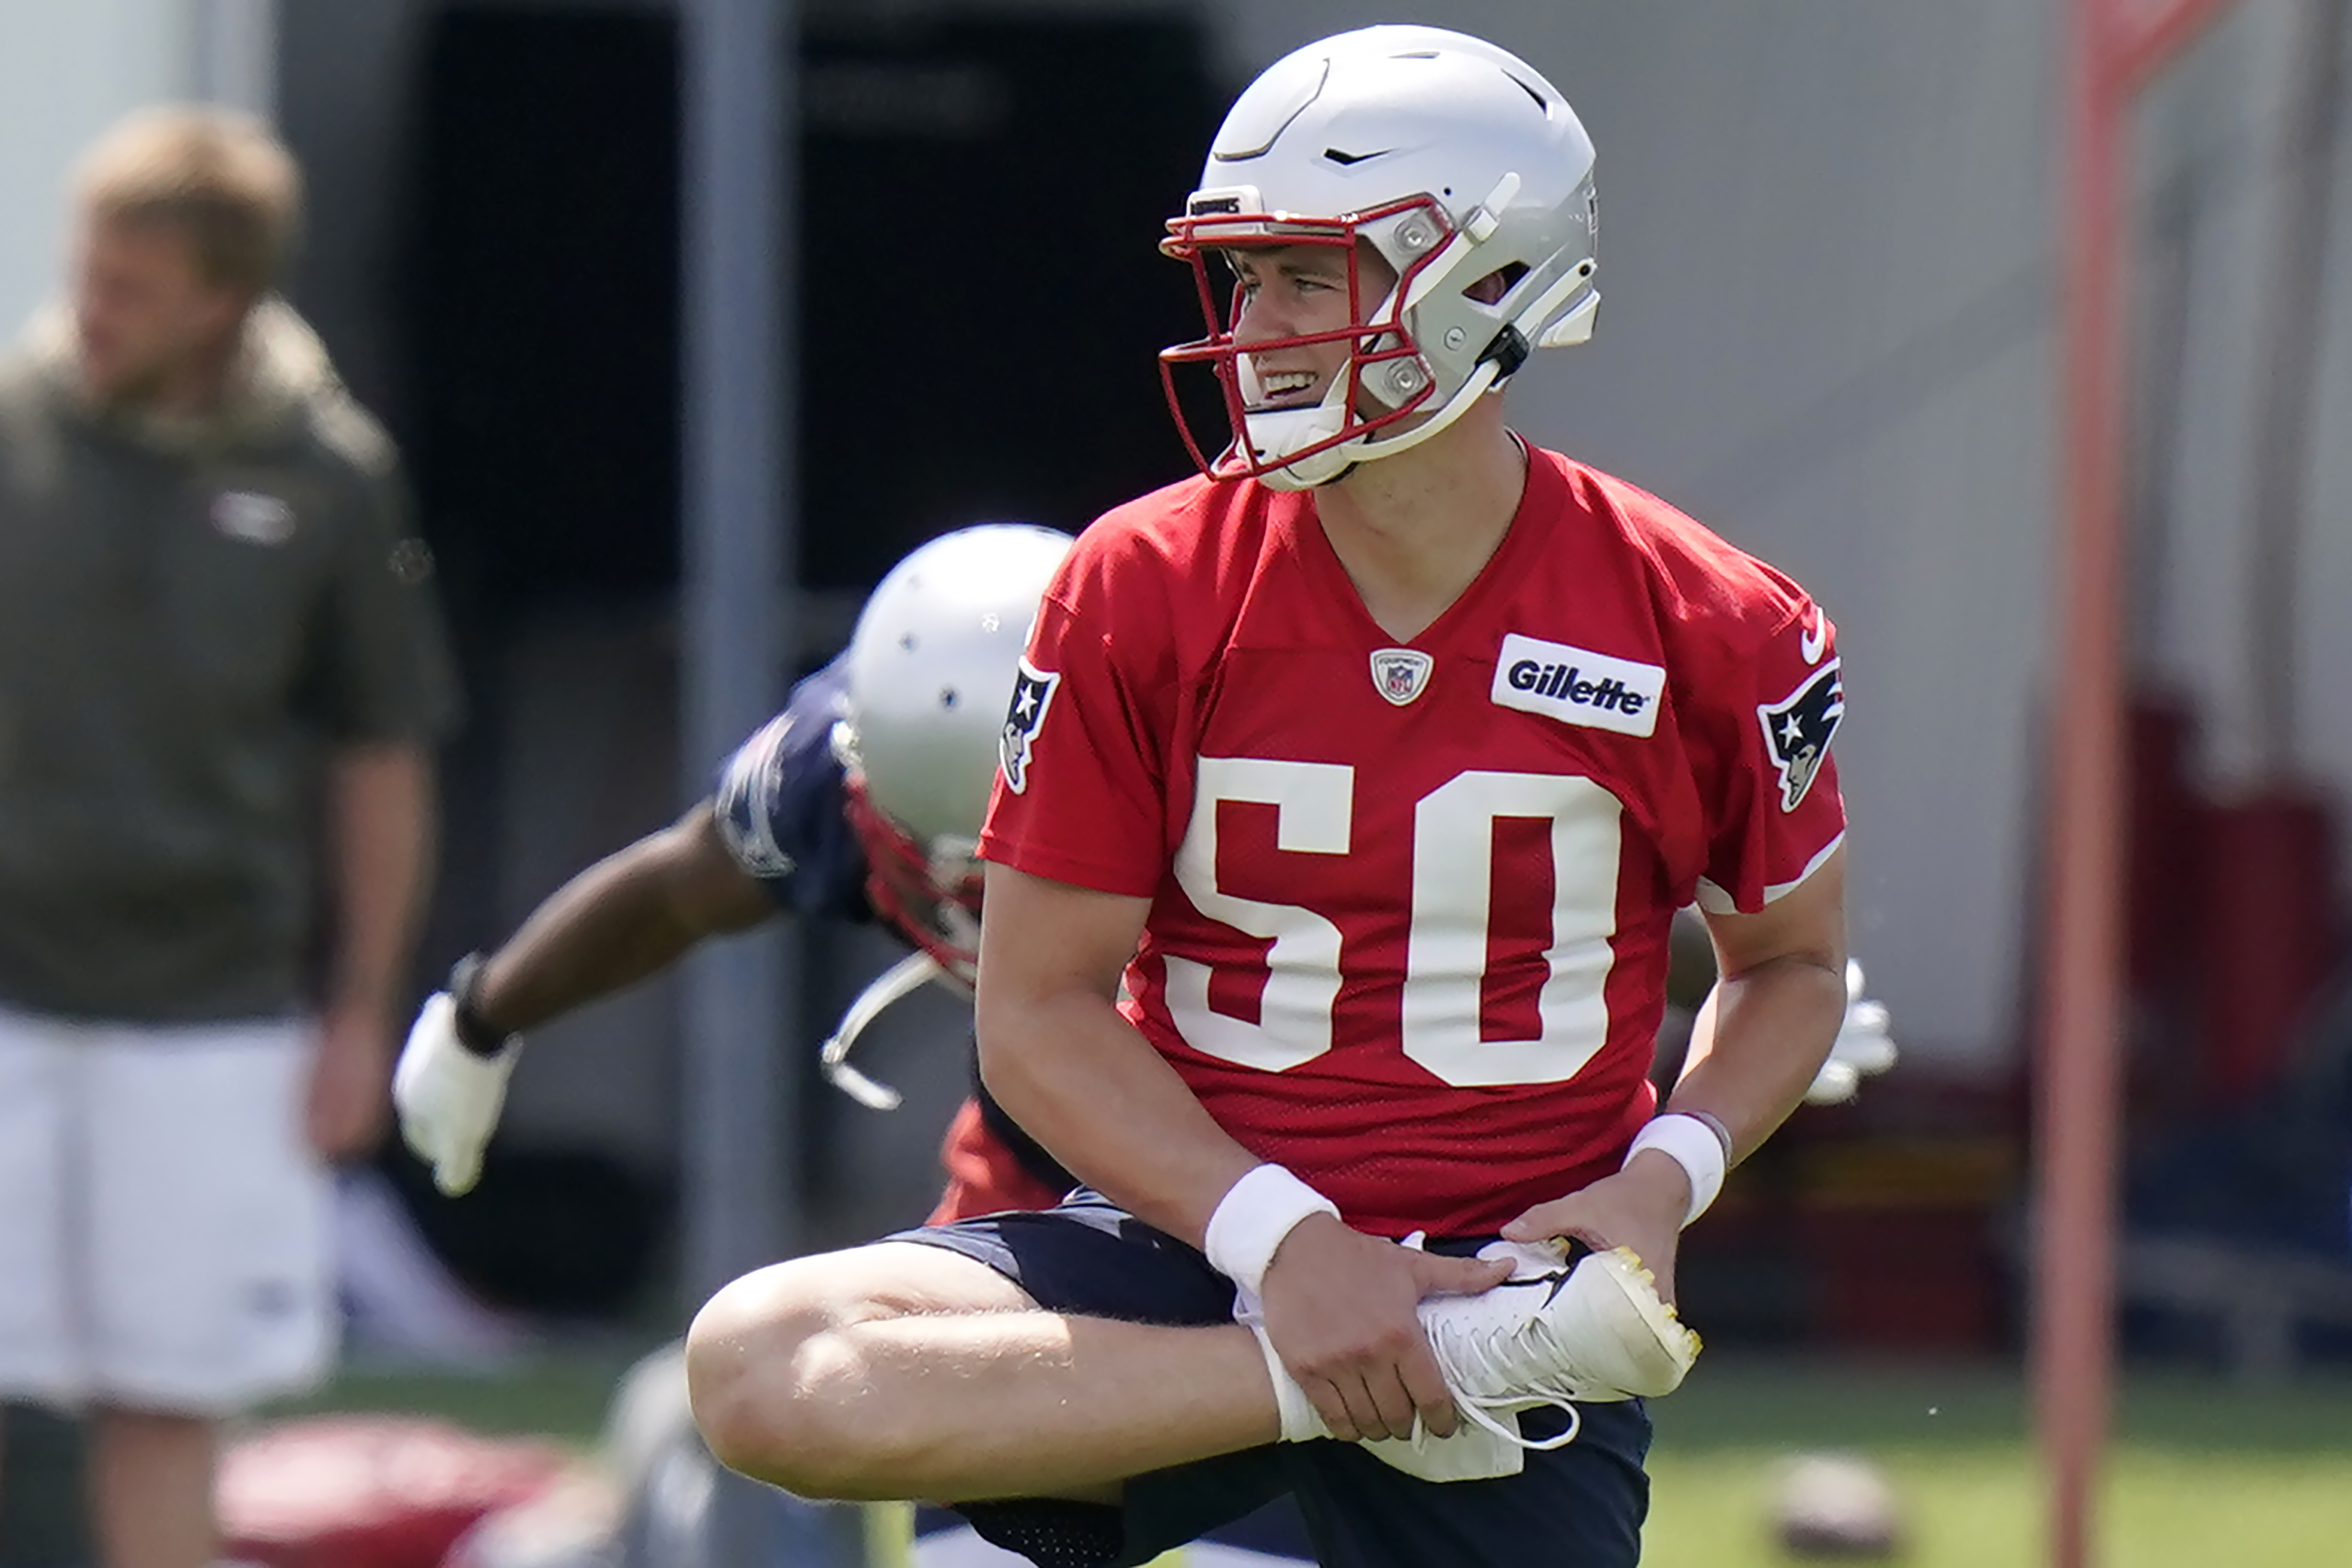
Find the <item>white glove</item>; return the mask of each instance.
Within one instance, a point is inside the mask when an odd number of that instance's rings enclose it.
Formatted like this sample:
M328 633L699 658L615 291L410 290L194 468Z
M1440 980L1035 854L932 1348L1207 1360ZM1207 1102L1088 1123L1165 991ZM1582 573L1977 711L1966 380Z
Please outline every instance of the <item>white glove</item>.
M509 1079L521 1050L520 1037L513 1037L494 1056L484 1058L466 1048L456 1033L455 1003L447 992L436 992L426 1001L416 1018L394 1071L392 1093L404 1142L418 1157L432 1165L436 1187L454 1197L471 1190L478 1179L484 1149L499 1116Z
M1804 1094L1806 1103L1823 1105L1845 1102L1856 1095L1860 1078L1883 1072L1893 1066L1897 1057L1888 1011L1883 1004L1863 996L1863 972L1858 962L1850 960L1846 969L1847 1007L1837 1036L1825 1060Z

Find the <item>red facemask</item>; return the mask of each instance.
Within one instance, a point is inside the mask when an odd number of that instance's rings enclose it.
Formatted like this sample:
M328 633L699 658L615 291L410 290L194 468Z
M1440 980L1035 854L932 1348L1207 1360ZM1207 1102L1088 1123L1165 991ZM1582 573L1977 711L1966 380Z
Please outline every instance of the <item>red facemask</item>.
M1434 395L1435 382L1402 316L1418 275L1444 251L1454 230L1436 199L1422 194L1360 214L1331 219L1303 219L1281 214L1197 211L1170 221L1162 253L1191 264L1208 332L1202 339L1163 349L1159 357L1171 413L1195 463L1212 479L1263 478L1300 460L1386 428L1423 407ZM1346 258L1349 325L1330 331L1238 343L1234 332L1244 301L1236 282L1221 310L1209 258L1223 248L1311 246L1339 247ZM1288 450L1266 450L1252 439L1250 417L1306 411L1313 406L1253 405L1249 400L1256 381L1245 363L1248 356L1336 342L1349 343L1344 400L1337 428ZM1365 300L1358 245L1368 228L1418 211L1428 230L1426 240L1385 301ZM1213 461L1205 456L1179 400L1173 369L1180 364L1209 364L1219 381L1234 437ZM1402 395L1393 387L1375 395L1366 379L1398 362L1410 362L1416 386ZM1367 416L1366 405L1384 411Z
M971 983L977 967L976 933L981 909L982 876L976 860L943 884L928 851L873 803L861 775L853 772L845 778L846 816L866 854L869 870L866 890L877 913L906 940L921 949L967 986Z

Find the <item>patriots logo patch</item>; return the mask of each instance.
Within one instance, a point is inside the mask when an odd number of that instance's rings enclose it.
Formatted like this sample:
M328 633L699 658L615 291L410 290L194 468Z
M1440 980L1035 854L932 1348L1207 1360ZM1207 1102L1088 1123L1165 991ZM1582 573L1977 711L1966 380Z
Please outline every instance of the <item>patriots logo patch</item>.
M1781 810L1793 811L1808 793L1829 750L1833 733L1844 712L1840 661L1834 659L1807 676L1797 689L1780 702L1758 706L1757 712L1765 736L1767 755L1774 761L1781 787Z
M1014 689L1000 742L1001 772L1006 785L1015 794L1024 793L1033 744L1040 731L1061 678L1060 673L1040 671L1024 658L1019 663Z

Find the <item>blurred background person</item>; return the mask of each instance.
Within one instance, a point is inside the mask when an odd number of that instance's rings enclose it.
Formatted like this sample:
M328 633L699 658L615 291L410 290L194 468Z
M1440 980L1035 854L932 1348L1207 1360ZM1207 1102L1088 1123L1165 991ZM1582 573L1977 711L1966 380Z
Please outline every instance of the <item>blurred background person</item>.
M215 1426L222 1416L320 1377L334 1345L327 1165L369 1152L383 1131L392 1037L431 855L432 744L453 719L454 686L429 579L386 436L341 388L317 338L275 294L299 219L299 181L291 156L256 121L223 110L170 108L127 119L88 152L76 177L69 299L37 316L0 374L0 1392L85 1411L95 1551L108 1568L186 1568L212 1561Z

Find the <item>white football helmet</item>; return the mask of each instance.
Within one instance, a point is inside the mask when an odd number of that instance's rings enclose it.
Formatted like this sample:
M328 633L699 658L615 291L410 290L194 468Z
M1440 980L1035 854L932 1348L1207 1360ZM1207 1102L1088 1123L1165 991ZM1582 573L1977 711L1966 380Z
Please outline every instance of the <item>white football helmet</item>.
M968 980L976 959L978 867L974 857L996 770L999 741L1022 656L1042 593L1073 542L1066 533L1026 524L983 524L945 534L911 552L877 585L859 616L846 657L847 716L836 724L834 746L844 765L852 822L867 854L870 896L881 914L956 974Z
M1596 311L1593 146L1559 90L1515 55L1467 35L1423 26L1381 26L1347 33L1303 47L1267 68L1236 100L1218 132L1200 181L1161 249L1193 265L1209 334L1160 353L1171 409L1197 463L1213 478L1250 477L1284 490L1327 483L1357 463L1395 454L1435 435L1517 370L1532 349L1586 342ZM1238 289L1222 305L1207 258L1227 247L1331 246L1346 250L1352 323L1339 332L1235 344ZM1343 340L1352 344L1349 366L1311 405L1270 405L1250 363L1254 354ZM1173 366L1206 363L1218 373L1235 437L1217 458L1206 459L1177 402ZM1358 242L1369 243L1399 276L1386 298L1367 300L1359 288ZM1471 289L1492 277L1502 289L1491 304L1471 297Z

